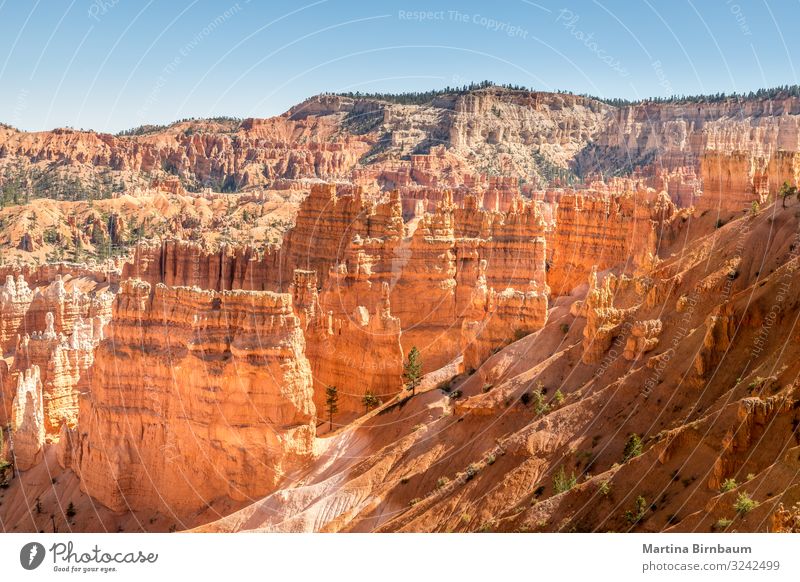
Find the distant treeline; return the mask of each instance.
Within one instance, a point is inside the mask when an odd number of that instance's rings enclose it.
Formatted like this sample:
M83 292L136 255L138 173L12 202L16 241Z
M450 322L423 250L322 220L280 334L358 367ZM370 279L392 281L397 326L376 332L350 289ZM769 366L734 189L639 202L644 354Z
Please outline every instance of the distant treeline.
M490 81L486 80L478 83L472 83L458 87L453 87L447 86L442 89L417 92L387 93L363 93L359 91L354 92L334 93L326 93L326 95L335 95L358 99L368 99L377 100L406 105L410 104L417 105L428 103L437 97L447 95L462 95L477 90L492 87L500 87L513 90L527 91L531 90L521 85L509 85L511 84L498 85Z
M713 94L695 95L675 95L667 97L651 97L640 100L631 100L615 98L609 99L587 95L582 96L600 101L617 107L647 103L664 103L668 104L687 103L716 103L726 101L738 101L761 100L780 99L790 97L800 97L800 85L784 85L776 87L761 89L744 93L735 92L731 93L718 92Z
M116 136L121 137L125 137L146 135L165 130L177 124L196 121L203 122L234 123L239 124L242 120L241 118L229 116L218 116L209 118L200 118L190 117L181 119L168 125L148 124L142 125L118 132Z
M719 93L704 95L675 95L667 97L650 97L639 100L631 100L619 98L607 98L586 94L579 94L578 96L599 101L617 107L633 105L644 103L714 103L729 100L750 100L773 99L789 97L800 97L800 85L786 85L743 93ZM472 83L458 87L447 86L442 89L418 92L385 93L371 92L359 92L330 93L326 95L335 95L359 99L371 99L400 104L414 104L418 105L429 103L437 97L448 95L462 95L474 91L494 87L512 90L534 92L536 89L514 84L497 84L487 80L477 83ZM549 92L574 95L574 93L564 90L554 90Z

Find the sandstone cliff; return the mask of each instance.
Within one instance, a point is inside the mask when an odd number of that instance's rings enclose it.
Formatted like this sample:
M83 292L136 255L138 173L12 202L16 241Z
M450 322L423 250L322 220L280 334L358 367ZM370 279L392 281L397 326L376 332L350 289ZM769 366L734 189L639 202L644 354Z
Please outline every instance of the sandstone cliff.
M81 397L79 419L80 435L70 456L72 468L79 474L83 490L115 511L130 507L185 513L201 509L220 495L241 500L268 493L308 459L312 451L315 409L312 398L311 371L304 353L305 341L289 295L239 291L214 292L125 280L114 303L114 314L107 336L96 352L91 390Z
M12 406L11 433L13 437L13 454L15 467L19 470L24 471L34 466L41 458L41 453L45 440L45 429L41 379L38 367L35 366L26 370L18 379L16 394Z

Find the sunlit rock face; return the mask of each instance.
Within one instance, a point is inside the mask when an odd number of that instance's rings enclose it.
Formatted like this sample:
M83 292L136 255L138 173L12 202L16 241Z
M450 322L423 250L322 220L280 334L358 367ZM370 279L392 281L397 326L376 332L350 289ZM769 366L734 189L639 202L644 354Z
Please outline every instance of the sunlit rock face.
M270 492L286 475L310 458L315 431L311 373L299 320L293 312L290 295L267 292L229 291L219 292L125 280L115 301L112 325L96 353L92 388L81 398L79 420L80 436L71 455L71 466L80 476L83 489L111 509L122 510L128 506L184 512L200 509L220 495L239 501Z

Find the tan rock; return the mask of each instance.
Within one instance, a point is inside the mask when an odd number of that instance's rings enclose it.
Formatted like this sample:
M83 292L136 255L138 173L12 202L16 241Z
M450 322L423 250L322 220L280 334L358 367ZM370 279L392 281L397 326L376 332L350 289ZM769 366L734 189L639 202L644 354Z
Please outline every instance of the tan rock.
M41 458L41 452L45 442L44 409L42 395L42 386L38 367L34 366L19 376L16 393L12 407L12 420L11 427L13 438L13 450L15 467L21 471L25 471L33 467Z

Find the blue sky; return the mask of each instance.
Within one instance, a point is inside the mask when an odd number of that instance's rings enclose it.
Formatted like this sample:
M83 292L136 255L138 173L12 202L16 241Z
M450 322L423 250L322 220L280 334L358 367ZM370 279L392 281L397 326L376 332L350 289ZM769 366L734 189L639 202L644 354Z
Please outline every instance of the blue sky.
M540 0L359 2L339 0L256 1L38 0L0 0L0 120L23 129L38 130L62 126L114 131L147 123L165 123L179 118L224 115L243 117L276 115L309 96L326 91L414 91L484 80L520 84L543 90L563 89L609 97L637 97L740 91L799 82L800 38L796 31L800 8L798 0L680 0L612 1Z

